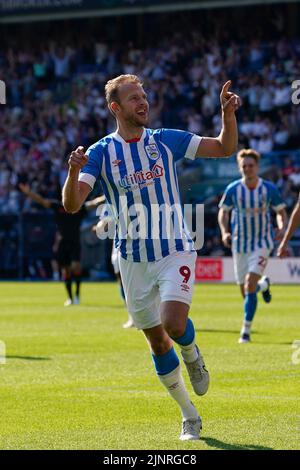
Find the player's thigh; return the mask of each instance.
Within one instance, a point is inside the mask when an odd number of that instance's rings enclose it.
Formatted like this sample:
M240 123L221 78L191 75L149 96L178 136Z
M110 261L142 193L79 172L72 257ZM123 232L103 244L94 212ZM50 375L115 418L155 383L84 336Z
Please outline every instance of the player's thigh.
M192 299L195 276L195 265L197 256L196 252L178 252L170 254L170 255L157 262L156 269L157 282L159 289L161 300L162 303L169 302L177 302L186 304L190 306ZM170 311L169 307L166 312Z
M125 295L126 303L127 308L133 319L136 328L143 330L153 328L161 324L159 308L160 302L159 290L153 278L149 272L149 267L150 263L143 262L139 263L125 260L119 254L119 263L121 278Z
M248 273L248 255L244 253L241 253L233 252L233 256L234 270L235 278L238 285L243 285L245 281L247 273Z

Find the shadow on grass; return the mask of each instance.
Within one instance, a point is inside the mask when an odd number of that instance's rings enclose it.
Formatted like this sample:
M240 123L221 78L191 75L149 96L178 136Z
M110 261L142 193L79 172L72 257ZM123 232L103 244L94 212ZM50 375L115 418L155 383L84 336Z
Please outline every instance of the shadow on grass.
M288 346L292 347L293 343L293 341L287 342L282 342L274 340L268 340L270 341L263 339L265 340L260 339L262 340L255 341L255 338L254 341L257 345L266 345L270 346L271 345Z
M240 332L241 331L235 330L236 331L231 330L227 330L213 329L195 329L196 332L201 333L224 333L235 334L239 334Z
M240 330L233 330L209 329L198 329L200 328L194 330L199 333L222 333L235 334L239 335L240 334ZM261 333L254 330L251 332L255 335L257 335L261 334Z
M38 361L49 360L53 360L49 357L43 357L25 356L16 356L8 355L7 354L6 359L18 359L32 361Z
M205 442L208 446L213 447L218 449L229 450L272 450L274 449L268 447L262 446L253 445L249 444L245 444L244 446L235 444L230 444L213 438L205 437L201 437L201 440Z

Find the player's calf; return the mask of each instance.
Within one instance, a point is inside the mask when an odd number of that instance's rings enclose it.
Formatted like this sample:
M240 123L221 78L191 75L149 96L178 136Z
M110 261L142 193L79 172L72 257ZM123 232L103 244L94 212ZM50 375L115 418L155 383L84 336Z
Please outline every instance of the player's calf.
M185 366L189 375L190 381L195 393L198 395L203 395L207 392L209 385L210 378L203 359L198 347L195 343L195 333L194 326L191 320L188 318L186 325L185 333L181 337L175 338L171 338L181 347L181 352Z

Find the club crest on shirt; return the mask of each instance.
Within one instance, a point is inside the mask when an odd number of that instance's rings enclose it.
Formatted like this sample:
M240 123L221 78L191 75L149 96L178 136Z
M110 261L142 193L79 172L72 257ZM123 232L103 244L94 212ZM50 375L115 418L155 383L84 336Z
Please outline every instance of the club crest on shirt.
M157 160L159 159L161 155L159 150L156 144L154 143L150 144L145 146L145 150L149 158L153 160Z

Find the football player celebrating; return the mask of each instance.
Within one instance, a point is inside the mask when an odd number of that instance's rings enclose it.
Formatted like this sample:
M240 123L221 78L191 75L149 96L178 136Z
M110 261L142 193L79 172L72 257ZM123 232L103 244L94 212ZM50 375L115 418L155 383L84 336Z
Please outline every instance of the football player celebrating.
M182 377L179 359L173 346L173 341L178 344L194 390L197 395L205 395L209 385L209 375L198 347L195 342L195 330L192 320L188 317L192 296L196 255L193 243L182 217L175 162L184 157L192 160L198 157L229 157L236 151L238 134L235 113L241 103L239 97L229 91L230 80L224 85L220 95L223 124L220 135L216 138L201 137L185 131L165 129L147 129L149 106L146 93L139 78L133 75L122 75L109 81L105 86L107 104L117 123L116 131L100 140L89 148L85 154L82 147L71 153L69 161L69 173L63 189L63 202L67 211L76 213L95 184L96 179L100 178L106 198L112 208L117 225L116 242L119 252L120 271L125 293L127 307L137 328L142 329L149 343L156 372L160 381L180 407L183 419L181 440L198 440L201 428L201 419L190 398ZM170 218L163 217L162 209L176 207ZM155 224L155 234L152 229Z

